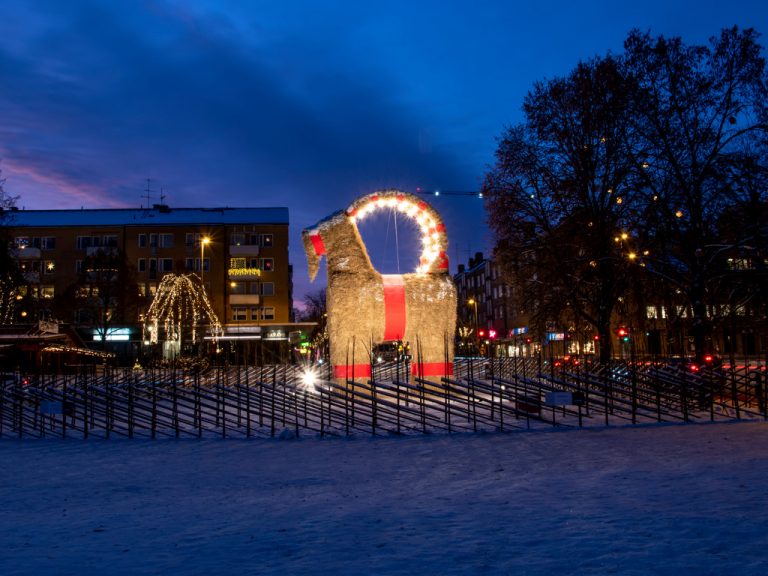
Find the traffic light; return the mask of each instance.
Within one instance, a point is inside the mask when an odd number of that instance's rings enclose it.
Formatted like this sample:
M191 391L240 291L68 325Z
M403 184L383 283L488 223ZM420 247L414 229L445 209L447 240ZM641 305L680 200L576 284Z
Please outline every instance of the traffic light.
M617 329L617 334L619 338L622 342L629 342L630 340L630 332L628 328L622 326Z
M478 335L480 338L484 338L485 336L485 330L480 330L478 331Z

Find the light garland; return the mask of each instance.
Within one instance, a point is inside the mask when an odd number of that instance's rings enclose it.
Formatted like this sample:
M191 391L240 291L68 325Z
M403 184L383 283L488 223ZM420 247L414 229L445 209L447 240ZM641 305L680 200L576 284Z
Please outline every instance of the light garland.
M397 190L391 190L368 195L356 201L347 209L346 213L352 223L356 224L382 208L395 209L415 221L421 233L422 250L416 272L420 274L428 273L436 263L439 270L448 269L448 262L446 253L447 239L445 227L437 213L426 202Z
M183 328L190 327L192 342L197 341L202 327L207 324L215 340L223 334L223 329L214 311L209 302L200 280L196 275L186 275L166 274L159 285L154 299L146 315L144 326L144 340L154 344L160 340L161 324L165 341L182 341Z

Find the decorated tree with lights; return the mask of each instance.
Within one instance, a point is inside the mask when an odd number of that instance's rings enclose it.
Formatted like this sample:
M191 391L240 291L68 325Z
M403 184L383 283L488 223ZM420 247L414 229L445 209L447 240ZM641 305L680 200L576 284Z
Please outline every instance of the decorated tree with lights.
M12 215L12 210L16 205L19 197L9 195L4 188L5 180L0 176L0 324L5 324L13 321L16 298L21 279L16 263L11 254L11 239L8 234L7 226L11 223Z
M691 318L691 330L697 359L711 351L711 319L723 297L721 290L726 257L754 244L756 227L748 228L724 241L720 227L721 217L739 206L758 210L765 201L765 188L750 186L764 169L768 131L768 83L762 49L755 30L726 29L707 45L687 45L679 38L651 37L648 33L632 32L625 43L624 68L633 81L628 87L631 95L632 127L641 144L644 157L638 174L644 195L643 230L644 255L636 261L665 284L668 292L681 296L682 304L669 310L674 315L678 310Z
M601 360L611 358L610 324L616 301L625 291L628 267L624 242L634 215L636 188L634 178L635 142L629 121L627 80L618 61L609 57L581 63L567 76L536 84L524 101L525 122L505 131L497 149L495 166L486 176L483 188L490 224L497 238L496 255L508 279L517 285L515 293L525 295L527 301L518 303L532 312L531 322L542 330L547 323L569 313L595 327L601 339Z
M215 339L223 335L223 329L208 299L199 276L192 274L166 274L161 281L153 301L145 316L144 329L144 340L152 344L163 343L165 356L175 357L182 353L185 344L198 345L202 343L205 336L209 334Z

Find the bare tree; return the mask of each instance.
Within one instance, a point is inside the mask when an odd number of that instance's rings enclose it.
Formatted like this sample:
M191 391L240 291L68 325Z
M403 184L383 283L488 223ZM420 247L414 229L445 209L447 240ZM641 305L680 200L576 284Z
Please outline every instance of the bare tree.
M714 288L721 273L724 247L719 235L718 224L721 215L730 207L744 202L749 195L743 182L755 165L742 160L754 154L763 158L768 116L768 84L762 52L755 30L726 29L707 46L687 45L679 38L654 37L636 31L631 33L625 43L625 75L632 78L632 126L641 143L643 168L639 171L646 208L643 214L647 257L638 260L646 269L665 281L668 290L681 295L692 319L691 331L698 360L711 349L709 313L716 301ZM734 240L733 246L747 242L747 236Z
M616 301L625 288L628 266L622 238L629 234L633 220L636 190L634 138L629 121L627 80L618 61L609 56L582 63L566 77L537 83L524 102L525 123L506 130L498 146L495 166L486 176L483 188L491 226L497 238L497 252L501 264L522 288L518 292L536 296L534 316L556 319L566 307L596 328L601 338L601 360L611 357L610 324Z

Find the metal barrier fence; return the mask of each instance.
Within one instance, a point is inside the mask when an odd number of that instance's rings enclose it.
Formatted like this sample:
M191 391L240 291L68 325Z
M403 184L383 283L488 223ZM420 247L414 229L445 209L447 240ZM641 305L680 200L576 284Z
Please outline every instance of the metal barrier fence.
M556 427L610 426L615 424L768 418L766 407L766 367L757 364L693 371L688 366L641 362L616 362L606 365L586 363L554 364L535 358L506 358L502 359L457 359L453 377L434 381L411 377L407 363L376 366L372 378L339 382L331 380L326 366L315 366L310 377L304 367L284 365L216 368L202 373L168 370L112 371L106 374L7 376L0 386L0 438L89 437L292 437L306 435L375 435L499 431Z

